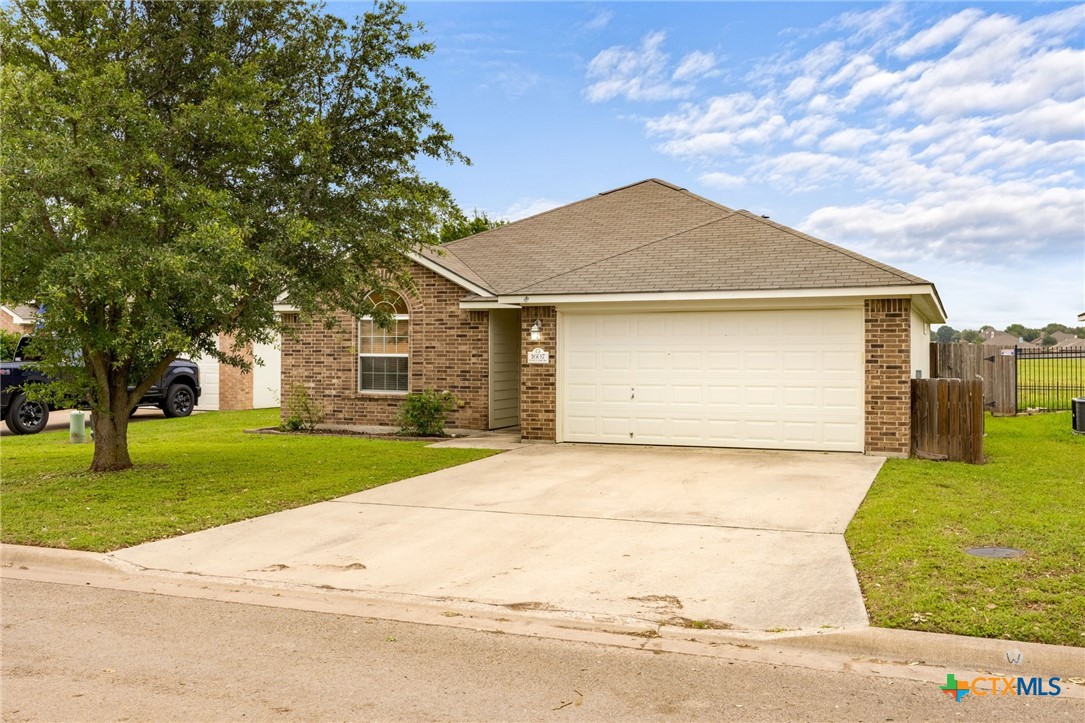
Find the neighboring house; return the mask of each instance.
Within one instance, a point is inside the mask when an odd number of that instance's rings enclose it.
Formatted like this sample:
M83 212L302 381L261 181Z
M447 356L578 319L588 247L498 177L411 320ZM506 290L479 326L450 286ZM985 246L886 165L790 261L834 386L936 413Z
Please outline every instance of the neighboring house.
M257 344L246 350L246 357L251 361L256 357L263 361L262 367L253 363L251 372L246 373L238 368L223 364L214 359L202 358L194 359L200 369L202 392L197 410L237 410L274 407L280 406L281 355L278 341L273 344ZM219 351L229 352L232 348L229 337L219 336Z
M1025 341L1020 338L1006 332L1000 331L988 331L984 333L985 339L982 343L983 345L1000 346L1017 346L1025 348L1035 348L1041 345Z
M1085 348L1085 339L1070 335L1070 339L1060 342L1053 347L1057 349L1080 349Z
M0 329L27 335L33 331L37 317L37 310L33 307L24 305L16 306L0 306Z
M282 340L283 389L303 383L323 409L326 423L338 425L393 425L406 392L450 390L462 403L450 416L450 426L477 430L517 426L524 440L852 451L905 456L910 452L910 378L929 375L929 325L946 321L942 304L932 283L745 211L734 210L654 178L615 190L411 256L416 292L383 300L398 321L391 331L339 312L337 328L284 315L299 336Z
M1076 346L1078 342L1084 341L1082 339L1073 334L1060 331L1055 331L1050 335L1056 340L1056 344L1053 346L1059 347Z

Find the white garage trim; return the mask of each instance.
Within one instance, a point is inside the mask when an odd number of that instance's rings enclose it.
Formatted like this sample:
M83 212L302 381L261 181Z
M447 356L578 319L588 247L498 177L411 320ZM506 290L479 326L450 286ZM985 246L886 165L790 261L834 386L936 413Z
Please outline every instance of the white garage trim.
M557 441L631 444L739 447L863 452L864 446L864 318L860 304L841 308L744 311L690 311L643 313L558 313Z
M766 289L723 291L684 291L578 294L501 294L496 297L498 302L503 304L532 305L596 304L617 303L624 304L646 302L668 303L682 301L773 300L792 300L795 304L799 300L828 299L910 298L921 309L928 320L933 323L945 323L945 312L937 293L932 285L907 285L906 286L842 287L806 289Z

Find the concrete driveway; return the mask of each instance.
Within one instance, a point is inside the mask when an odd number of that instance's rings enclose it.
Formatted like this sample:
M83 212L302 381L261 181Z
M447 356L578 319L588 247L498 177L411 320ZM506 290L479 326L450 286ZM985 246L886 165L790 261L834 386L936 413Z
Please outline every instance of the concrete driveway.
M748 630L843 628L867 625L865 610L842 534L882 464L882 458L843 454L573 445L530 445L490 458L315 505L119 551L113 557L144 568L222 577L328 587L384 595L406 595L586 615L601 619L680 624L696 621Z

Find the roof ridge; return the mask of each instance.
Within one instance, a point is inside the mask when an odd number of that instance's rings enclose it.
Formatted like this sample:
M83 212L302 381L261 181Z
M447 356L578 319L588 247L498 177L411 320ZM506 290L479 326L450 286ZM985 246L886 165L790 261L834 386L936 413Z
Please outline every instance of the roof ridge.
M537 218L561 210L594 200L598 197L649 183L655 183L688 196L709 206L728 212L734 212L735 209L730 208L694 193L684 188L658 178L653 177L621 186L552 208L542 212L516 220L494 228L454 240L442 245L442 247L448 247L470 239L474 239L504 228L516 225L528 220Z
M914 275L831 243L753 213L742 208L737 213L758 222L772 226L777 229L843 254L873 267L889 273L912 283L931 283Z
M530 284L512 291L508 295L518 294L523 290L540 284L622 256L705 226L721 221L736 214L735 210L727 209L727 213L698 224L652 240L603 258L598 259L582 265L542 279L535 280Z

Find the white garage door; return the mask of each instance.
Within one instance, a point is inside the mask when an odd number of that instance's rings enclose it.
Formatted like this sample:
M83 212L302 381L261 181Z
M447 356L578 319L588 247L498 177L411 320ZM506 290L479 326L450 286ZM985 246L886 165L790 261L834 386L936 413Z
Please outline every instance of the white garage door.
M560 347L564 349L562 393L563 439L572 442L586 442L849 451L863 451L863 318L861 309L649 313L637 314L564 314Z

